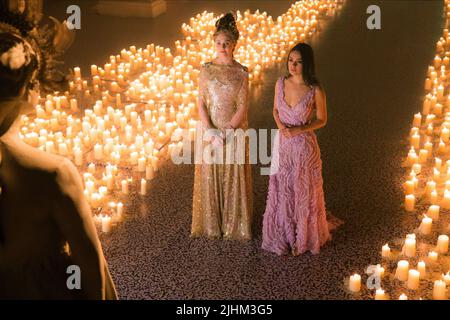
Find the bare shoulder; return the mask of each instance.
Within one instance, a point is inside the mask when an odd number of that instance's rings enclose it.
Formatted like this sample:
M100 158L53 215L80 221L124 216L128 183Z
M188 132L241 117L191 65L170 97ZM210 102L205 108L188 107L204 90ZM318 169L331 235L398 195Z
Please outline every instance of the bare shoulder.
M11 160L15 163L14 167L21 172L21 176L25 179L29 179L33 185L42 185L42 188L37 189L45 192L49 191L43 186L47 186L55 192L61 191L65 194L64 189L73 188L76 184L78 191L82 187L81 178L75 165L68 159L61 156L48 153L36 148L29 146L24 143L13 144L6 146L11 156Z
M326 96L326 94L324 88L320 85L316 85L312 86L314 87L314 94L316 98L320 98L324 99Z

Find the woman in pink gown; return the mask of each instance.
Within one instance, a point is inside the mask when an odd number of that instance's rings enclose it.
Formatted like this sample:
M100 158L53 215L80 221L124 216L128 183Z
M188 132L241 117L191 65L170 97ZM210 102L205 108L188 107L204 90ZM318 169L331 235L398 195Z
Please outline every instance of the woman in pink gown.
M314 131L326 125L327 120L326 99L325 94L314 75L314 61L312 48L304 43L300 43L291 49L288 58L288 67L289 75L281 77L276 84L274 108L274 117L279 130L278 151L274 148L274 157L278 160L272 161L272 170L269 183L269 189L263 223L263 235L262 248L280 255L289 254L298 255L310 250L314 254L319 253L320 248L330 237L327 221L323 189L322 164L319 146Z

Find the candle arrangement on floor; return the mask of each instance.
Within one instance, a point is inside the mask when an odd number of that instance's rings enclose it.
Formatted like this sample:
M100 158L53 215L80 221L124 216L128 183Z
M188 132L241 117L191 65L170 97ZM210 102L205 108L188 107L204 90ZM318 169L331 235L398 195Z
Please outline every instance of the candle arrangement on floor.
M450 256L448 251L450 228L450 92L450 74L449 70L450 54L450 37L448 29L450 18L450 0L445 0L445 24L443 35L437 43L433 65L429 66L425 86L426 93L422 111L414 115L409 141L410 143L408 154L401 166L409 170L407 181L403 184L405 193L404 208L407 214L414 214L418 217L417 228L408 234L396 250L390 248L389 244L384 245L380 252L386 274L381 279L381 287L374 292L363 290L360 274L354 274L345 281L348 290L362 298L372 298L376 300L397 299L401 300L414 299L424 299L445 300L449 298L450 280Z
M215 22L219 17L205 11L190 19L189 24L183 24L182 29L184 40L175 42L175 52L152 43L142 50L132 46L111 57L103 67L92 65L88 76L78 67L74 68L69 91L64 93L56 92L45 97L32 115L21 117L21 138L27 143L44 151L57 154L71 159L79 169L84 181L85 195L95 214L94 219L105 234L124 217L131 196L146 196L149 181L154 178L163 162L173 152L178 152L182 142L172 141L171 136L189 130L189 137L194 140L198 76L201 64L213 58L213 33ZM275 21L265 13L237 12L239 28L243 38L236 52L236 60L250 68L250 82L254 84L263 81L263 70L280 61L294 43L308 39L319 30L319 18L334 15L342 6L344 0L322 0L318 1L298 1L284 14Z

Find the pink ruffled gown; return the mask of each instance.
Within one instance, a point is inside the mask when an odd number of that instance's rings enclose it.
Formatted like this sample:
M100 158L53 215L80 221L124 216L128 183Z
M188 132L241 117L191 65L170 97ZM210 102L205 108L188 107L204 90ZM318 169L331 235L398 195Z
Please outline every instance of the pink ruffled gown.
M298 255L310 250L314 254L319 253L320 248L330 237L327 221L323 189L322 166L320 151L316 136L312 130L289 139L279 134L278 170L270 175L269 188L263 222L263 235L262 248L280 255L289 254ZM280 119L282 123L288 126L298 126L306 124L311 118L314 107L313 103L315 88L311 87L296 105L291 107L286 104L284 97L284 76L278 80L278 100L276 101Z

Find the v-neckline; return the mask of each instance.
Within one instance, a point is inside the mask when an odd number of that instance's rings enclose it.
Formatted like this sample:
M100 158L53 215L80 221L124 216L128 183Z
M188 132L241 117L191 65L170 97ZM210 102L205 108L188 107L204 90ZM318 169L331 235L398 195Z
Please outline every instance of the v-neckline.
M282 80L282 99L285 105L291 110L296 108L306 97L313 88L311 85L305 94L304 94L294 106L289 105L286 100L285 97L285 83L286 77L283 77Z

